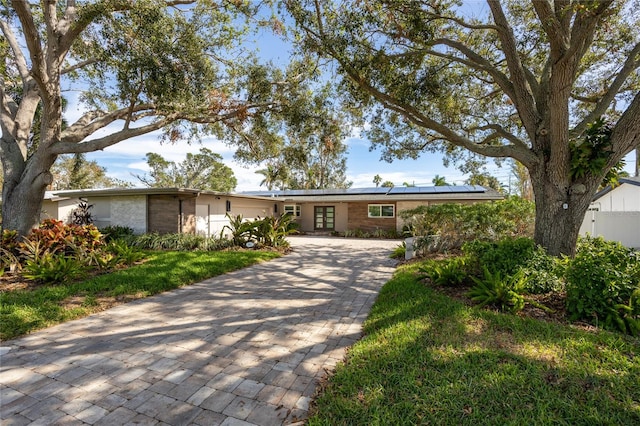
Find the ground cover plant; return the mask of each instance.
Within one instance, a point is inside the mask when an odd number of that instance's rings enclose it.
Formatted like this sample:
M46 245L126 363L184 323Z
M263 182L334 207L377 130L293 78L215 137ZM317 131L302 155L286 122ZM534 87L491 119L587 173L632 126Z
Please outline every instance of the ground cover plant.
M156 294L257 263L278 257L280 253L250 250L208 252L202 251L184 252L168 251L148 252L146 261L126 269L93 277L84 281L68 282L56 285L40 285L8 291L0 291L0 339L4 340L14 338L26 333L58 323L85 316L110 307L116 304Z
M339 365L316 399L309 425L459 424L463 425L528 424L607 424L628 425L640 423L640 340L622 334L524 318L467 305L445 295L420 281L419 262L400 266L393 279L384 286L364 326L364 337L351 348L344 363Z

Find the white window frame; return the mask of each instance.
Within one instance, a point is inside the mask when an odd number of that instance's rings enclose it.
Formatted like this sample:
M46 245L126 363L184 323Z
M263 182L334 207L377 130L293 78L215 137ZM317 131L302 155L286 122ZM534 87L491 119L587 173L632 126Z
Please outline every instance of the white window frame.
M367 209L369 219L370 218L394 218L395 216L395 205L393 204L368 204ZM392 215L383 215L383 208L385 207L391 207L392 209ZM379 215L372 215L371 212L371 207L377 207L379 212Z
M284 214L290 214L295 217L300 217L301 215L301 205L293 204L295 205L284 205Z

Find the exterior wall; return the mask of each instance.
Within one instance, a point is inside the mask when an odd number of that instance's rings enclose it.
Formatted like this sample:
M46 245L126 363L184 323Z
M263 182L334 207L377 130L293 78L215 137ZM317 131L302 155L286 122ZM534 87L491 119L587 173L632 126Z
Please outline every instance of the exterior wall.
M116 215L112 224L112 214L111 209L112 197L87 197L86 199L88 204L92 206L90 210L93 219L93 223L96 227L101 228L112 225L121 225L119 219Z
M147 219L146 196L142 195L134 196L111 197L110 225L115 225L124 226L132 228L135 234L144 234L147 230Z
M594 202L593 206L597 208L601 211L614 211L629 212L631 211L640 212L640 186L624 183L601 197Z
M79 200L77 199L62 199L57 201L45 200L43 201L40 218L41 221L45 219L53 219L60 220L66 223L70 223L73 210L77 207Z
M230 196L202 195L196 199L196 211L195 215L196 227L196 232L201 235L210 236L219 236L222 231L227 236L231 233L223 228L230 223L226 215L228 213L232 216L242 215L244 220L253 220L259 217L262 218L282 214L284 210L284 203L278 201L250 199ZM227 213L227 202L230 203L231 210Z
M357 229L370 232L380 229L388 230L397 229L398 207L396 202L354 202L349 204L349 211L347 228L351 230ZM394 205L395 217L390 217L372 218L368 217L368 204L375 204Z
M195 217L196 209L195 197L187 197L181 198L177 196L169 195L149 195L147 199L147 216L148 232L169 233L176 233L180 232L187 233L195 233L196 229L196 221ZM182 212L179 211L182 206Z
M335 206L334 230L338 232L343 232L348 229L349 207L349 203L339 202L319 203L296 203L301 206L301 216L295 219L300 225L300 230L304 232L314 232L314 206ZM295 204L290 202L288 204Z
M640 248L640 211L633 212L588 211L586 216L580 229L580 235L601 236L607 240L616 241L621 242L624 246L634 248Z

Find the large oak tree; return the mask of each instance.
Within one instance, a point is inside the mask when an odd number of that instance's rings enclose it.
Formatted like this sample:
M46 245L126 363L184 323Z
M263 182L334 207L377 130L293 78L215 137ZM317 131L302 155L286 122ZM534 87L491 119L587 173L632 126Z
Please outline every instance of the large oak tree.
M276 73L273 67L261 65L247 49L245 41L246 29L258 25L256 10L260 3L225 0L1 0L0 5L0 124L1 131L0 151L4 181L2 191L2 226L26 234L38 221L45 189L52 181L51 167L60 155L93 152L147 133L160 130L168 142L196 138L201 134L232 135L231 142L258 144L269 137L269 122L284 118L288 96L305 77L301 71L293 77L285 73ZM63 89L79 93L85 111L79 119L63 127Z
M304 48L336 61L344 86L371 126L368 137L386 149L384 158L416 157L424 150L443 151L452 159L477 165L477 157L513 158L526 167L530 175L536 202L535 240L554 255L574 253L578 232L593 194L611 169L640 143L640 101L638 68L640 64L639 13L632 2L555 0L509 1L486 0L485 14L477 13L472 19L469 10L456 1L382 0L358 1L287 0L286 4L297 22Z

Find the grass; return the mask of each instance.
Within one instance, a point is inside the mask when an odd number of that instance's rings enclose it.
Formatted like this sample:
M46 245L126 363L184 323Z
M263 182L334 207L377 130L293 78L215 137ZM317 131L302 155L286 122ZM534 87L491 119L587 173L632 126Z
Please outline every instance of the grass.
M151 252L145 263L134 266L128 269L94 277L85 281L68 284L41 286L32 290L20 290L0 293L0 339L4 340L11 339L30 332L62 322L85 316L115 304L160 293L260 262L272 259L280 255L276 252L250 251L198 252Z
M592 332L574 327L503 314L467 306L416 282L417 264L402 266L382 290L364 327L365 337L351 348L344 364L340 364L318 398L309 425L406 425L416 424L451 425L526 425L547 424L570 425L640 425L640 340L604 331Z

